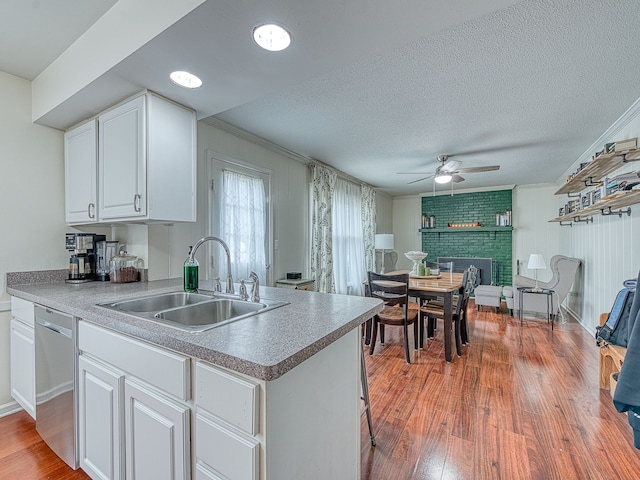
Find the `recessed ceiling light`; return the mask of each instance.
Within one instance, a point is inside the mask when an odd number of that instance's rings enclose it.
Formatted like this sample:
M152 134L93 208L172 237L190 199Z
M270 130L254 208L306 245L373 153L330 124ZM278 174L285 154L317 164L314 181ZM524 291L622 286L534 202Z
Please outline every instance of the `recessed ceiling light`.
M291 42L291 36L288 31L284 29L284 28L274 24L265 24L259 26L254 29L253 34L254 41L261 47L270 51L279 51L283 50L289 46Z
M170 74L170 79L175 83L180 86L187 88L197 88L201 86L203 81L195 75L185 71L175 71Z

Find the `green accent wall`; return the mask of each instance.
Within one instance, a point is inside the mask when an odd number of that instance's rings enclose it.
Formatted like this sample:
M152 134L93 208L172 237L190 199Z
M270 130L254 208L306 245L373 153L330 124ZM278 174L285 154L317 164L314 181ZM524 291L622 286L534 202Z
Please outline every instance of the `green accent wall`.
M428 216L435 215L435 229L422 229L422 251L428 253L427 261L436 261L438 257L480 257L493 259L493 283L512 285L512 227L496 227L496 214L512 210L512 190L495 191L466 193L422 198L422 214ZM448 223L465 224L480 222L482 229L465 229L447 228Z

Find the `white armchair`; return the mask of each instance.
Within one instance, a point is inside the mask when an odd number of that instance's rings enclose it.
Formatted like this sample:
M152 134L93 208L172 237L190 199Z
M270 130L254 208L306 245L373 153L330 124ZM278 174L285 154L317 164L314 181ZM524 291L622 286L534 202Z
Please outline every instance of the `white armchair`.
M578 268L581 263L579 259L558 255L554 255L550 261L550 265L553 275L550 281L546 282L538 281L538 285L542 288L554 290L556 294L553 297L553 308L552 315L556 315L560 305L565 299L573 284ZM523 296L523 311L536 312L547 314L547 297L543 295L525 293ZM514 310L519 311L521 307L519 304L519 295L517 291L517 287L535 287L536 281L532 278L516 275L513 280L513 300Z

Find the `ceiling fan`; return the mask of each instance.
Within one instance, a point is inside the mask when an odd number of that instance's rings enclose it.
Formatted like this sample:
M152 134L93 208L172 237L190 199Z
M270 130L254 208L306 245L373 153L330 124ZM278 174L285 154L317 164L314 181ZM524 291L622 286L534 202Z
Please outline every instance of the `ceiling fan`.
M474 173L492 171L498 170L500 167L495 165L489 166L459 168L462 162L455 160L450 160L450 155L440 155L436 158L442 163L436 169L434 173L408 172L399 172L399 174L424 174L426 176L410 182L408 184L416 183L433 177L436 183L445 184L451 182L458 183L466 180L459 174L464 173Z

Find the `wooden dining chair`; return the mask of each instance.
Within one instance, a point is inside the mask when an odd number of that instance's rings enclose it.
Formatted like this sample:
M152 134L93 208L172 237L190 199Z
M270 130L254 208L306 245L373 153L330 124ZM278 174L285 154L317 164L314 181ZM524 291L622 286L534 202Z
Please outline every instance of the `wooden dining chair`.
M372 297L381 299L385 303L383 310L373 317L370 345L370 356L374 351L379 329L382 337L382 330L385 325L401 326L403 330L405 353L407 363L411 363L410 358L408 331L408 325L414 324L414 348L418 349L418 324L419 304L409 301L408 290L409 274L381 275L374 272L368 272L368 285L367 294Z
M462 356L462 330L464 330L464 335L467 343L468 341L468 329L466 325L466 312L469 298L472 288L470 282L471 273L470 269L466 269L463 276L462 286L459 292L458 298L453 307L452 318L452 326L454 329L453 335L456 345L456 352L458 356ZM423 345L423 339L426 318L427 338L433 338L437 319L444 319L444 306L439 302L426 302L420 308L419 331L419 344Z

